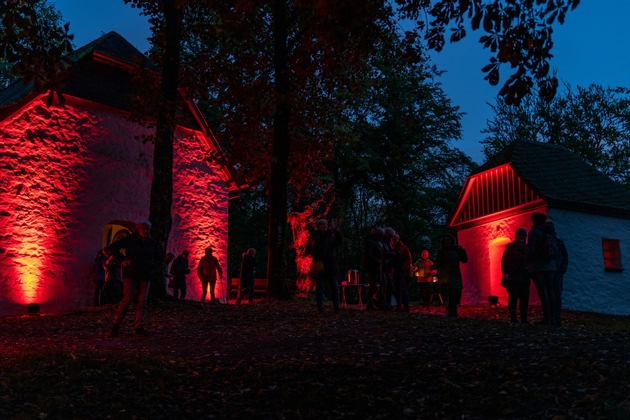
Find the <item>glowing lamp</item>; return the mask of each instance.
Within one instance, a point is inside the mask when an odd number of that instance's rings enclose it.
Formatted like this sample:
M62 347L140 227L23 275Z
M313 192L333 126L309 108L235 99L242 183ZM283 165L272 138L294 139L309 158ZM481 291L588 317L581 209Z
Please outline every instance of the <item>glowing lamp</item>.
M27 305L27 311L28 315L30 315L35 316L40 314L40 305L37 303L32 303Z

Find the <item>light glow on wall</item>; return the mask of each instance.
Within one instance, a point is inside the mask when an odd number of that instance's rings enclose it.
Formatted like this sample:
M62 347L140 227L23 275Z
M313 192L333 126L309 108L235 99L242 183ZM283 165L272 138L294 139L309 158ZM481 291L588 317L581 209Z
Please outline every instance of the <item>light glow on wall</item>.
M119 111L67 95L65 107L45 107L45 95L39 97L7 119L0 122L0 263L0 315L14 313L18 306L33 303L46 303L42 311L59 311L91 306L95 274L93 270L94 256L107 238L106 226L113 221L139 222L148 218L152 169L152 145L133 140L146 129L129 121ZM178 254L185 249L189 250L191 273L188 277L188 299L199 299L201 287L196 275L196 265L205 247L212 246L227 278L227 209L228 191L223 175L204 161L205 151L197 130L181 130L175 143L174 170L173 223L168 251ZM224 295L224 284L217 284L217 296Z

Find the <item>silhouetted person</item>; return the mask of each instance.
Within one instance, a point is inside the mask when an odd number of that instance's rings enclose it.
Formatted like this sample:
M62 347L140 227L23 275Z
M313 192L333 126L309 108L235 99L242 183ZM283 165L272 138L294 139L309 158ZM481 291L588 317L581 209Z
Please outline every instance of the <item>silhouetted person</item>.
M139 224L135 232L117 241L110 246L112 253L122 259L121 265L123 269L123 299L119 304L114 319L111 333L112 337L118 336L119 328L133 299L135 292L136 300L136 315L134 326L137 335L149 335L144 327L145 317L145 306L151 282L160 276L164 256L158 243L150 237L151 224L148 220Z
M383 229L379 227L374 227L366 239L364 244L363 261L364 268L367 272L368 278L368 298L366 308L368 310L377 309L380 305L380 288L383 280L384 250L382 243L382 239L384 235Z
M325 269L321 272L313 275L316 286L316 299L318 311L320 314L324 312L323 303L324 291L327 286L330 292L335 314L339 312L339 293L338 284L340 272L337 261L336 254L336 249L341 243L341 235L334 225L331 230L328 227L328 221L325 219L319 219L316 223L316 229L311 232L310 243L311 254L314 261L323 261Z
M107 256L105 264L105 277L104 294L106 303L119 303L123 296L122 275L122 271L121 262L116 255L112 253L110 247L105 247L104 252Z
M249 304L253 302L254 294L254 284L256 269L256 250L253 248L249 248L244 254L243 252L240 273L240 286L239 295L236 301L236 304L240 304L244 297L247 296Z
M184 250L178 257L174 259L171 265L170 272L171 275L170 286L173 290L173 296L176 300L179 299L183 300L185 298L187 290L186 275L190 273L188 257L189 257L189 251Z
M447 234L442 239L441 246L436 256L435 265L437 272L437 276L441 287L446 293L448 297L447 312L448 317L457 317L457 306L460 302L463 286L462 277L460 269L460 263L466 263L468 259L465 249L456 243L454 236Z
M408 286L411 270L412 257L408 247L403 243L398 234L394 234L392 238L392 246L394 254L391 262L394 293L397 304L395 309L399 311L410 312L409 301L409 295Z
M210 289L210 302L217 302L215 295L215 288L217 280L217 273L220 280L223 280L223 272L218 260L213 254L213 249L209 247L205 249L205 255L200 260L197 269L197 273L202 285L202 294L200 300L202 304L205 303L208 289L208 286Z
M420 288L420 293L423 303L427 306L431 304L430 300L433 290L433 278L436 274L436 270L434 268L434 262L429 257L429 251L424 249L421 253L421 258L414 263L417 271L417 282Z
M93 306L101 306L104 302L104 293L103 293L105 281L106 272L105 271L105 264L107 257L103 250L99 250L96 255L94 260L93 271L95 274L94 285L93 302Z
M553 286L554 292L554 301L552 302L554 318L552 322L557 326L561 326L561 311L562 303L563 281L564 276L568 268L569 258L566 246L563 240L556 237L558 245L558 254L556 257L556 264L557 268L554 274Z
M520 304L520 317L521 323L528 323L528 304L530 292L530 275L527 269L527 232L523 227L516 230L514 241L506 245L501 261L501 267L503 274L502 285L506 288L508 295L508 308L510 317L510 321L514 323L518 322L517 315L517 305Z
M553 257L544 254L545 247L546 235L551 235L555 236L555 229L552 223L547 221L546 215L542 213L536 212L531 215L533 225L528 234L527 246L528 250L528 268L540 299L543 315L543 324L552 325L553 321L556 317L554 313L555 309L552 304L555 300L555 294L553 285L556 268L555 254Z

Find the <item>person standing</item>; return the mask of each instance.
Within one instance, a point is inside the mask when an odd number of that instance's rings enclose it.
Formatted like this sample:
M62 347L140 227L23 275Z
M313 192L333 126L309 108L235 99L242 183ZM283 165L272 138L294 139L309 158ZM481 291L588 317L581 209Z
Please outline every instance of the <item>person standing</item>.
M173 260L170 270L171 278L169 286L173 289L173 296L176 300L181 299L181 300L185 299L187 288L186 279L186 275L190 273L188 256L189 258L189 250L183 250L180 255Z
M328 228L328 221L325 219L320 219L316 221L316 229L311 232L310 243L311 253L314 261L323 261L325 270L313 275L316 286L316 299L318 311L321 315L324 311L323 304L324 290L328 286L333 305L334 312L339 314L339 293L338 284L340 271L338 265L336 255L336 249L341 243L341 235L333 222L332 230Z
M254 282L256 270L256 250L253 248L249 248L242 256L242 260L240 274L240 286L239 295L236 301L236 304L240 304L244 297L247 295L249 304L253 302L254 292Z
M541 323L547 325L552 325L555 318L555 307L551 303L555 301L554 282L554 276L556 269L556 261L557 249L555 250L556 254L548 250L550 247L550 241L555 241L555 229L552 223L547 220L547 216L542 213L536 212L531 215L533 225L528 234L527 244L528 252L528 268L540 299L543 315L543 319Z
M384 257L384 249L382 245L382 239L384 235L383 229L379 227L373 227L364 244L363 261L364 268L367 273L368 281L368 298L366 308L368 310L376 309L380 307L379 290L382 286Z
M554 292L554 300L553 305L554 309L553 313L554 315L553 324L557 326L561 326L561 313L562 301L563 279L568 267L569 258L567 249L564 241L556 237L558 245L558 253L556 257L556 266L557 268L554 274L553 286Z
M528 305L530 290L530 276L527 270L527 231L523 228L518 228L515 233L515 240L506 245L501 261L501 268L503 273L502 286L506 288L508 295L508 308L511 322L514 323L518 322L517 315L517 305L520 304L520 319L521 323L528 323Z
M432 295L433 278L436 274L434 267L434 262L429 257L429 250L422 250L421 254L421 258L417 260L414 264L417 271L417 280L416 280L420 287L420 295L424 305L429 306L431 305L430 299Z
M106 247L104 251L107 256L107 259L105 263L105 270L106 272L104 290L106 303L118 304L121 301L123 293L122 278L122 272L121 263L117 256L112 253L110 248Z
M457 317L457 306L460 302L463 286L462 277L460 269L460 263L466 263L468 259L465 249L457 244L454 236L447 234L442 239L441 246L436 256L435 265L440 286L444 289L448 296L447 313L448 317Z
M107 255L103 249L102 249L97 252L94 261L93 270L92 270L95 274L95 280L93 298L93 306L101 306L104 302L104 289L106 273L105 268L105 263L107 259Z
M151 224L148 220L139 224L135 232L110 245L111 250L113 254L120 256L123 273L123 298L119 304L115 315L111 332L111 337L118 337L119 328L133 299L135 293L136 299L136 314L134 326L136 335L149 335L144 326L145 320L145 305L152 280L159 280L164 256L158 243L150 237Z
M393 280L394 291L396 302L396 311L410 312L409 301L409 297L408 284L410 276L412 263L412 257L409 248L403 243L398 234L394 234L392 238L392 247L395 255L392 258Z
M224 279L222 269L217 258L213 255L213 251L211 247L205 248L205 255L200 260L197 269L197 273L202 285L202 294L200 300L203 305L205 303L208 289L208 285L210 289L210 302L215 302L219 301L215 297L215 288L217 280L217 273L220 280Z

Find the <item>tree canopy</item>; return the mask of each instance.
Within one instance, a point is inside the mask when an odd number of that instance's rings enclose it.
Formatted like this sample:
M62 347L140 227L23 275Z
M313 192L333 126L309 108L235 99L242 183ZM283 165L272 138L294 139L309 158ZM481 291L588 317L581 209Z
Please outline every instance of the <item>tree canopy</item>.
M197 97L215 107L208 108L225 123L220 134L229 141L228 153L232 162L241 164L243 176L265 185L268 192L268 271L272 294L279 296L286 272L287 214L321 178L310 174L335 174L323 162L334 152L339 133L333 129L331 114L344 110L350 100L368 87L358 81L358 76L371 69L366 65L376 52L373 46L390 37L400 18L415 21L415 28L401 36L405 43L403 55L408 62L421 62L425 44L438 51L444 47L447 32L454 43L467 35L466 27L484 32L479 41L492 53L490 63L483 69L490 84L498 84L500 66L507 63L514 71L500 91L507 104L517 103L536 86L546 99L552 99L558 83L549 70L552 24L564 21L566 13L579 4L579 0L463 0L457 1L397 0L393 3L376 0L310 0L300 1L278 0L240 0L234 3L221 3L205 0L124 0L148 16L153 30L153 57L162 66L162 81L155 140L155 168L151 201L151 217L160 240L165 243L169 233L172 182L173 106L176 89L181 85L191 89ZM0 12L5 32L4 43L12 46L39 40L36 29L47 26L39 21L32 3L20 0L11 0ZM44 52L33 48L33 54L15 54L5 48L2 56L16 61L15 70L22 75L45 64L44 68L56 70L64 50L51 48ZM392 125L408 123L399 119L394 101L388 104L389 119L383 119L379 128L365 124L364 135L378 137L402 129ZM67 32L52 24L53 34L67 40ZM448 151L441 158L461 159ZM36 81L52 80L55 90L55 76L47 76ZM253 151L259 152L263 159L252 159ZM412 124L418 129L425 128L425 122ZM418 136L417 141L426 142L430 137ZM429 143L422 146L428 151L434 146Z
M630 139L630 89L619 87L614 88L593 84L587 87L578 87L574 89L565 83L565 92L550 102L531 96L519 106L509 106L500 97L492 108L496 114L483 132L486 136L482 141L486 157L491 156L514 140L524 139L562 145L580 156L594 167L614 180L630 188L630 151L627 146Z

